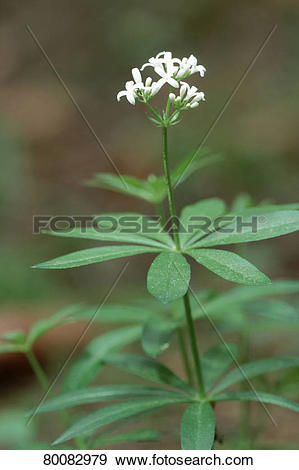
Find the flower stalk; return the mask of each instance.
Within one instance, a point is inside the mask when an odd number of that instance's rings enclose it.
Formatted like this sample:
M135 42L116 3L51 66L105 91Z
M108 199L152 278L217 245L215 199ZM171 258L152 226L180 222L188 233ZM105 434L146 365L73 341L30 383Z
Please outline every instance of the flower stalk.
M174 200L169 166L168 153L168 145L167 122L162 129L163 155L164 172L168 195L169 209L171 217L172 229L175 243L177 251L180 251L180 242L177 223L178 222ZM200 359L195 330L194 323L192 316L190 303L189 292L187 291L183 298L185 312L189 335L191 350L196 373L199 394L201 398L205 398L205 392Z

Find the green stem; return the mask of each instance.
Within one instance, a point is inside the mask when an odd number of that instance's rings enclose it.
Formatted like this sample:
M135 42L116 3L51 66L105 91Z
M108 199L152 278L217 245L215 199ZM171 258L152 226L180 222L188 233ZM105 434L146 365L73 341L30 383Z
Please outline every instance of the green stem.
M186 344L184 336L184 331L182 327L179 327L177 330L178 340L180 348L182 358L186 375L188 379L189 384L192 386L194 382L193 376L193 372L189 361Z
M244 445L244 440L249 449L251 445L252 437L250 431L250 414L251 408L249 402L241 403L241 408L240 431L240 436L242 440L242 445ZM240 355L241 363L245 363L249 362L250 358L250 345L249 336L245 327L241 332L240 339ZM241 386L241 390L247 390L246 384L242 383ZM248 322L248 316L246 312L244 312L245 317Z
M167 131L167 127L163 127L162 130L163 152L163 161L165 178L167 186L169 209L172 221L172 226L173 234L177 250L180 251L180 243L178 231L176 211L174 201L170 173L168 159L168 146Z
M191 348L197 379L199 393L202 398L205 397L205 392L200 360L195 331L194 322L192 316L190 302L189 293L188 290L183 299L190 340ZM163 151L163 155L164 171L168 194L169 209L172 220L172 229L177 251L180 251L180 243L177 224L177 218L173 194L168 159L168 149L167 128L166 124L162 129Z
M191 386L193 383L193 374L192 369L190 365L185 341L183 327L178 327L177 332L179 345L182 359L186 375ZM162 202L155 204L156 213L160 216L161 222L163 226L166 222L166 220L163 206Z
M27 350L26 356L37 378L43 389L44 389L47 393L51 385L45 373L32 350ZM63 422L68 426L70 425L70 421L67 411L63 410L58 412ZM84 440L79 437L75 437L74 441L78 449L85 449L85 445Z
M26 354L28 360L39 382L44 390L46 391L50 388L50 384L47 377L33 352L34 351L28 350Z
M202 373L201 366L200 358L198 348L196 335L195 331L194 322L192 316L190 302L189 292L187 292L183 298L188 329L189 333L191 349L195 366L198 388L200 397L202 398L206 397Z

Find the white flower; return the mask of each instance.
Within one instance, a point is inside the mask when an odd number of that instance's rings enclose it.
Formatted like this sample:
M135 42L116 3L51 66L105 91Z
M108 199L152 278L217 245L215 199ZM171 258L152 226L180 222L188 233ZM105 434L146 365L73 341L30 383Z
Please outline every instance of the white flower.
M138 68L133 68L132 70L132 74L134 81L127 81L125 86L126 90L120 91L117 95L117 100L120 101L121 96L126 96L128 101L133 105L135 105L135 101L137 96L137 90L143 90L145 87L143 83L141 74Z
M128 101L133 105L135 105L136 93L136 83L133 82L135 81L127 81L125 85L126 90L120 91L117 95L117 101L120 101L120 99L122 96L126 96Z
M197 87L193 86L190 87L189 83L184 82L180 82L180 92L177 97L173 92L169 96L170 102L177 108L181 110L186 109L192 109L198 106L200 101L205 100L204 93L198 91Z
M134 105L137 100L147 103L148 100L157 94L162 87L167 84L174 88L180 88L178 97L171 93L169 96L171 103L178 109L182 110L198 106L199 101L204 100L204 94L198 90L195 86L190 86L182 80L197 72L203 77L206 70L204 66L197 64L197 58L193 55L180 59L173 57L171 52L167 51L163 51L152 57L140 69L136 68L132 68L132 74L133 80L126 82L125 89L117 94L118 102L122 96L126 96L127 100ZM152 77L148 77L144 83L141 73L146 67L152 67L154 71L159 77L155 82Z
M162 84L168 83L173 86L178 87L177 82L183 78L185 78L195 73L199 72L201 77L203 77L206 70L204 66L197 64L197 59L192 53L189 58L185 57L183 59L173 58L171 52L163 51L156 55L156 57L151 57L148 62L144 64L141 68L142 71L144 68L150 66L154 68L155 72L159 74L164 80Z
M143 83L142 76L138 68L132 68L132 74L134 81L127 81L125 86L126 90L120 91L117 95L118 102L122 96L126 96L128 101L133 105L135 105L136 100L138 97L147 100L151 98L157 94L161 87L161 83L152 81L151 77L148 77L145 82L145 84Z

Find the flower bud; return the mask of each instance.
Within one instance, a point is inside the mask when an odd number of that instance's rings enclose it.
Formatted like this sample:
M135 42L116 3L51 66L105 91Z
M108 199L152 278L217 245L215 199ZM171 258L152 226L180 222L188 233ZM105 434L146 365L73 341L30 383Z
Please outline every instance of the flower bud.
M140 72L138 68L133 68L132 71L132 75L134 80L136 84L142 82L142 77Z
M148 77L145 82L145 86L148 87L150 87L152 83L152 78L150 77Z
M180 92L180 96L182 100L186 92L188 87L187 84L184 83L181 87Z

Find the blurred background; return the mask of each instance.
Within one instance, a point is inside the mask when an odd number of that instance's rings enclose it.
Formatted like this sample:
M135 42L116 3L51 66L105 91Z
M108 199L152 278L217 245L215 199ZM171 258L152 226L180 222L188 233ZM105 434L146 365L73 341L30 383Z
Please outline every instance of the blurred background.
M193 53L208 70L198 86L206 94L206 102L193 112L186 113L181 125L169 130L171 166L195 150L273 26L277 24L277 29L208 139L206 143L210 150L223 156L222 161L195 174L175 194L178 208L206 197L218 196L230 204L238 193L249 193L256 203L264 200L280 203L297 202L299 161L298 120L298 38L299 16L296 0L225 1L190 0L186 3L167 0L150 2L110 0L27 1L23 3L1 0L0 46L1 50L0 141L2 168L0 175L1 233L0 293L1 303L0 330L2 334L10 329L27 328L36 319L53 313L59 308L74 302L98 303L105 295L124 264L124 260L64 271L31 270L29 266L74 250L96 245L88 240L57 239L32 234L32 216L38 214L59 215L130 211L153 213L150 206L135 199L82 185L97 172L113 172L111 165L26 28L28 24L121 172L145 179L150 174L161 175L161 133L146 119L142 105L131 106L124 98L118 105L116 95L130 77L130 68L141 66L147 59L162 50L170 50L178 57ZM34 426L29 430L23 426L24 409L31 408L33 393L37 400L41 392L23 358L16 355L2 355L0 359L1 391L1 415L6 429L0 429L1 448L14 448L33 438ZM249 246L247 257L272 278L296 279L298 270L295 234ZM50 333L38 346L38 353L50 375L54 375L81 328L72 327ZM261 445L270 447L279 441L284 448L292 447L298 436L298 418L291 412L275 408L273 412L280 422L278 430L265 421L253 424L261 429ZM124 276L110 298L109 303L148 295L145 288L146 273L151 257L132 258ZM252 339L256 355L279 353L288 344L288 352L296 352L296 337L291 329L265 342L262 333ZM226 290L232 286L194 265L192 286L196 289L210 287ZM238 433L238 407L219 405L220 425L224 434L231 435ZM55 437L55 421L52 429L36 424L36 432L46 440ZM177 448L176 437L171 435L153 447ZM173 429L176 417L165 414L161 427ZM166 362L175 364L176 345L164 355ZM213 332L206 328L203 346L214 343ZM13 423L11 433L6 426L7 422ZM254 409L256 416L262 411Z

